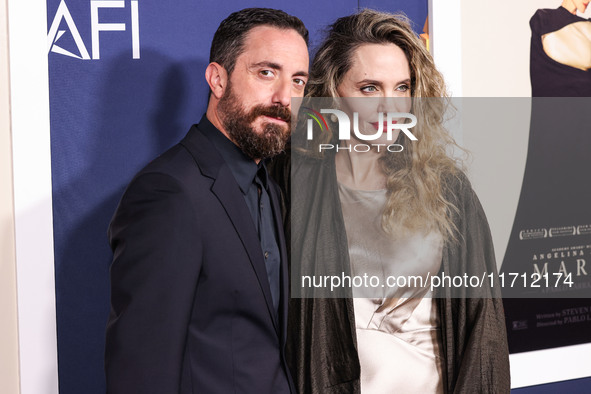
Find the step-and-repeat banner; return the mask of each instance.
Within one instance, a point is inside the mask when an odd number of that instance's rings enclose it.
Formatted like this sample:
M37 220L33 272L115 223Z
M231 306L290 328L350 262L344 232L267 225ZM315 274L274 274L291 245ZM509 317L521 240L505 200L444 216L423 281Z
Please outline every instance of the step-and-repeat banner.
M366 7L387 11L403 10L416 24L416 33L422 33L427 13L427 1L350 0L337 2L305 1L236 1L189 0L171 1L120 0L99 1L47 0L51 133L55 269L60 393L101 393L105 391L103 365L105 326L109 308L109 286L108 271L112 256L106 234L108 224L126 185L135 173L152 159L182 138L193 123L198 122L206 106L208 91L204 78L211 40L219 23L233 11L252 6L279 8L302 19L311 33L311 49L322 39L322 30L337 18Z

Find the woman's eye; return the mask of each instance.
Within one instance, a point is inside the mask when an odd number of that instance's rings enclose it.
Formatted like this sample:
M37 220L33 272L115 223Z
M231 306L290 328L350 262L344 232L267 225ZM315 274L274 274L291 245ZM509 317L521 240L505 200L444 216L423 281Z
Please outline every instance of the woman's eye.
M367 93L372 93L377 91L377 88L375 86L371 85L367 86L365 86L360 89L362 92Z
M397 89L398 91L405 92L406 92L411 89L410 88L408 85L404 84L405 85L400 85Z

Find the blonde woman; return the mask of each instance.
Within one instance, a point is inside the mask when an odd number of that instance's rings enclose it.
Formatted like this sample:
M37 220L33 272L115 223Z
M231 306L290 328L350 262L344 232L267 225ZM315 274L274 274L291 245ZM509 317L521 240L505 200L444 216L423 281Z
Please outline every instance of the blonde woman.
M313 273L356 276L367 274L433 276L443 272L454 275L494 273L496 268L488 226L482 209L467 179L447 152L453 141L441 125L445 99L445 84L430 55L403 16L365 10L356 14L338 19L330 28L313 61L307 96L337 98L340 110L356 121L358 134L352 131L350 140L338 141L336 119L327 120L329 132L311 143L296 132L293 136L291 156L274 163L274 173L283 183L286 194L291 195L291 224L287 223L292 242L292 291L302 284L300 276L312 267ZM288 324L288 362L300 393L500 393L509 391L508 354L502 304L498 291L485 285L473 299L467 288L451 294L450 289L430 289L425 286L396 285L373 291L371 287L338 294L338 298L312 297L308 294L292 294ZM418 119L415 142L400 130L386 133L386 112L411 113ZM316 150L314 142L328 142L340 149ZM401 149L383 149L394 142ZM354 149L358 145L368 145L369 149ZM402 117L389 121L404 123Z

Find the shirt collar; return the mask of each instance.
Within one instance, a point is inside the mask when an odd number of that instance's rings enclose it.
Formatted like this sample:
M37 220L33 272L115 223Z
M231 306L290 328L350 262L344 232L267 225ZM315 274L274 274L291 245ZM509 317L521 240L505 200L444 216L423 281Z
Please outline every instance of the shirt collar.
M245 154L207 119L204 114L198 126L203 133L213 144L229 167L243 194L248 194L249 188L253 185L253 181L258 172L264 186L267 187L268 181L268 175L265 162L261 160L258 165L250 158Z

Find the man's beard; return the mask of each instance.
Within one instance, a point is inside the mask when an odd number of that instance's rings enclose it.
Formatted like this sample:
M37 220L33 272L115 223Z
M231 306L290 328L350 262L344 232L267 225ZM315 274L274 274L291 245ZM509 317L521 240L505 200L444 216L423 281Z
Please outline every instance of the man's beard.
M221 119L223 127L229 134L231 140L248 156L254 160L264 159L272 157L283 151L290 135L291 123L291 113L287 106L271 106L257 105L248 111L244 109L239 100L234 93L230 84L228 84L226 92L219 102L219 111L222 115ZM274 123L263 123L263 129L260 133L253 127L253 123L260 116L268 116L286 121L286 126Z

